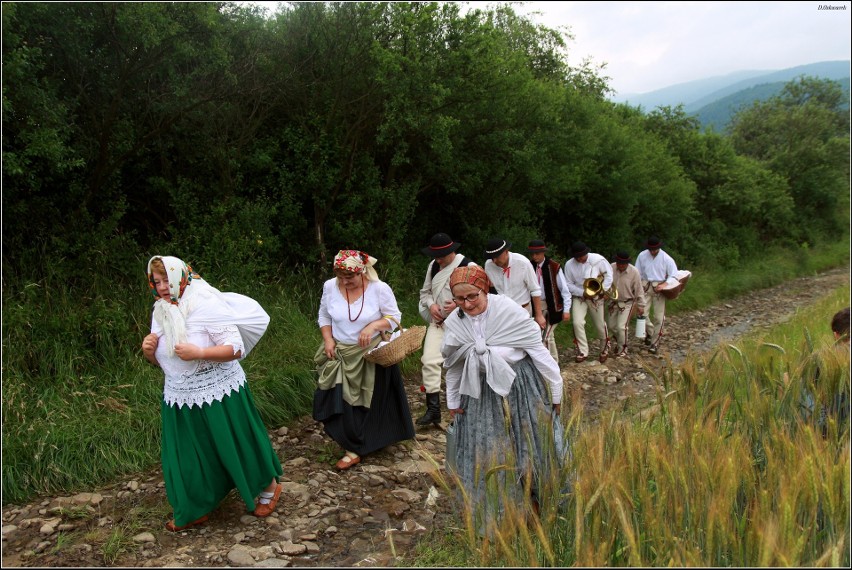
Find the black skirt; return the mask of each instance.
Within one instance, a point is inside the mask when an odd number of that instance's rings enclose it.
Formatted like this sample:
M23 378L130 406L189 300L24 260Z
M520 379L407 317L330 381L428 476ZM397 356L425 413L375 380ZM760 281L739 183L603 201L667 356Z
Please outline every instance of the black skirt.
M323 423L325 432L344 449L362 456L403 440L415 438L415 431L399 366L395 365L387 368L375 365L375 383L370 407L353 406L344 401L342 395L342 385L337 384L330 390L315 390L313 405L313 418Z

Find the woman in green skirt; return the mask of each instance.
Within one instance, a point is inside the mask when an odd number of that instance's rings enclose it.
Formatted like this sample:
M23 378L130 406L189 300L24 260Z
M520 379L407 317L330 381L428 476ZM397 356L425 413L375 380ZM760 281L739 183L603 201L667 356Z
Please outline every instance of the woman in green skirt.
M143 354L153 364L161 367L165 376L162 411L162 465L167 496L175 515L165 528L176 532L204 523L208 515L231 490L236 488L249 511L260 517L270 516L277 504L282 488L278 481L283 471L258 412L239 360L245 357L266 329L269 317L254 300L235 293L223 293L208 284L179 258L167 256L153 256L148 264L147 271L150 289L155 298L151 330L142 343Z

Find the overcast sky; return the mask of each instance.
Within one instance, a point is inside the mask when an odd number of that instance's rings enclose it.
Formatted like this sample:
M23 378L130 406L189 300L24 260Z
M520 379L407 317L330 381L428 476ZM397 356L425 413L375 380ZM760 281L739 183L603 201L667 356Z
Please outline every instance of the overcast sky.
M680 83L745 70L778 70L805 64L833 60L849 60L852 52L852 8L849 1L823 0L819 1L704 2L562 1L528 2L516 7L516 12L527 14L537 10L543 14L532 17L533 21L552 27L568 26L575 39L568 44L570 65L577 65L586 57L608 65L602 74L611 77L609 84L621 96L652 91ZM846 10L818 10L820 6L842 7ZM493 2L469 2L486 8Z

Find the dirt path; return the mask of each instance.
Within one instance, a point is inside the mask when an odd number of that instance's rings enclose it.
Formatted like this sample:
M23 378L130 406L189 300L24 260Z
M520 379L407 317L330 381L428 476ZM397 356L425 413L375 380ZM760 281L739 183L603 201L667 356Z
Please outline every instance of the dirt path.
M170 513L159 468L94 491L70 497L49 497L27 505L3 506L2 566L64 567L143 566L246 566L287 567L409 566L418 540L429 535L431 528L452 522L450 500L436 489L431 472L443 464L444 432L436 428L419 429L415 439L368 456L362 464L341 474L332 467L339 454L338 446L325 435L320 424L307 417L269 433L283 463L285 490L275 515L261 520L245 512L243 504L232 494L212 513L206 525L173 535L162 528ZM753 329L766 328L786 319L798 308L816 300L825 291L850 280L848 267L753 293L703 310L670 317L660 355L651 355L634 339L629 358L610 359L603 366L593 360L577 365L570 350L560 347L562 369L568 390L579 395L590 422L600 411L653 400L655 375L669 359L679 363L689 351L704 351ZM420 417L424 405L418 377L406 379L413 416Z

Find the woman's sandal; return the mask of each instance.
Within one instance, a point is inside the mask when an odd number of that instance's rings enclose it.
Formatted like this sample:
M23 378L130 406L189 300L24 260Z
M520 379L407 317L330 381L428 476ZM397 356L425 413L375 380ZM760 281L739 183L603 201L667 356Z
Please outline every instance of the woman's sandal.
M204 523L208 520L208 515L205 515L196 520L181 526L176 526L174 519L166 523L165 527L168 531L173 532L179 532Z
M276 506L283 488L283 484L278 483L271 499L269 503L262 503L258 502L253 513L256 517L264 518L270 515L274 510Z
M359 463L361 460L360 456L351 457L349 454L345 454L336 464L336 468L340 470L346 470Z

